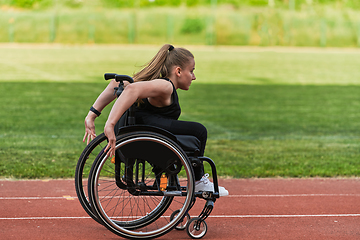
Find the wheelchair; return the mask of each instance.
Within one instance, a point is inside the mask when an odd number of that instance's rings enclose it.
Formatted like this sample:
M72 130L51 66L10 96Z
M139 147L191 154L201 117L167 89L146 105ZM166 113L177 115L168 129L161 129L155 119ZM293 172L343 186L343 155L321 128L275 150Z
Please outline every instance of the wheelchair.
M198 156L200 142L195 136L175 135L163 129L152 126L135 124L135 104L123 114L115 128L116 136L116 144L115 157L111 158L107 157L105 149L108 142L106 136L102 133L94 139L86 146L78 160L75 173L75 187L78 198L82 206L89 216L117 235L130 239L150 239L162 236L172 230L185 230L191 238L198 239L204 237L207 231L207 225L205 220L210 214L219 195L217 174L214 162L208 157ZM195 192L195 184L193 168L205 161L210 165L213 177L214 191ZM114 79L119 83L119 87L115 88L115 93L118 97L124 88L124 81L133 82L131 76L108 73L104 75L105 80ZM191 218L189 212L197 198L204 199L206 203L201 213L196 217Z

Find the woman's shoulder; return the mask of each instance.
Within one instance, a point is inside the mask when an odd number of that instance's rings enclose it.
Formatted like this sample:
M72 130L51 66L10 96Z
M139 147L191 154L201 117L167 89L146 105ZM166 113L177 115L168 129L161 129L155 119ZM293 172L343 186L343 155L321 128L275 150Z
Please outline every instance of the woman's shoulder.
M167 83L171 83L171 80L168 78L160 78L151 80L150 79L150 83L152 81L160 82L165 83L163 82Z
M148 81L148 82L152 83L153 87L158 88L163 88L165 91L165 89L170 92L172 92L174 87L170 79L166 78L167 79L163 78L158 78L160 79L154 79L150 81Z
M136 84L147 85L154 85L152 86L160 85L164 86L169 85L171 86L172 85L170 80L168 79L158 78L160 79L155 79L147 81L139 81L135 82Z
M172 95L173 91L173 87L171 83L172 82L166 81L163 79L153 79L155 80L147 81L140 81L129 85L126 89L130 88L139 93L139 98L149 98L147 97L154 98L168 98Z

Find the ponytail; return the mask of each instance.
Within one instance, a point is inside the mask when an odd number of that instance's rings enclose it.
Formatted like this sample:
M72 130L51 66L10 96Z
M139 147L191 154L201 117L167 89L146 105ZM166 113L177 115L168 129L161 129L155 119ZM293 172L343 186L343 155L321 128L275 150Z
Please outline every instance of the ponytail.
M175 48L169 44L164 44L161 48L156 55L152 58L150 62L145 65L143 69L133 75L135 81L147 81L160 78L166 78L168 77L173 66L178 66L184 68L191 58L195 58L192 53L186 49L182 48Z

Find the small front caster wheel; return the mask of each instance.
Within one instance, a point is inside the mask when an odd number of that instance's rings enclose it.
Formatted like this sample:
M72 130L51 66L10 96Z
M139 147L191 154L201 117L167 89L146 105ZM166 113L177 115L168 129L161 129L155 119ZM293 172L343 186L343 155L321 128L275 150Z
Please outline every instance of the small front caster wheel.
M190 216L188 212L185 217L176 225L175 229L178 230L184 230L186 227L190 219ZM180 211L181 210L177 210L173 212L170 217L170 221L172 221L174 218Z
M199 239L206 235L207 229L207 225L205 221L197 217L193 218L188 222L186 229L187 229L187 234L194 239Z

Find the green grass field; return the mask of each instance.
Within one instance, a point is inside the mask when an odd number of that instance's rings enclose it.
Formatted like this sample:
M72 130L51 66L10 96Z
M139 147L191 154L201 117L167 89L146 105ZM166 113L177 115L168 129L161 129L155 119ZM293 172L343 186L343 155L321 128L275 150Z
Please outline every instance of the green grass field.
M313 49L237 48L189 46L196 58L196 80L189 91L178 91L183 111L181 119L201 122L208 128L209 136L206 154L216 162L219 175L235 177L313 177L358 176L360 172L359 156L360 152L360 95L359 50ZM62 178L73 177L77 160L85 145L82 141L84 128L83 120L93 102L107 84L102 78L104 72L131 74L154 55L160 46L116 46L0 45L0 98L1 102L0 139L0 173L1 177L24 178ZM109 106L97 121L97 133L101 132L110 108Z

